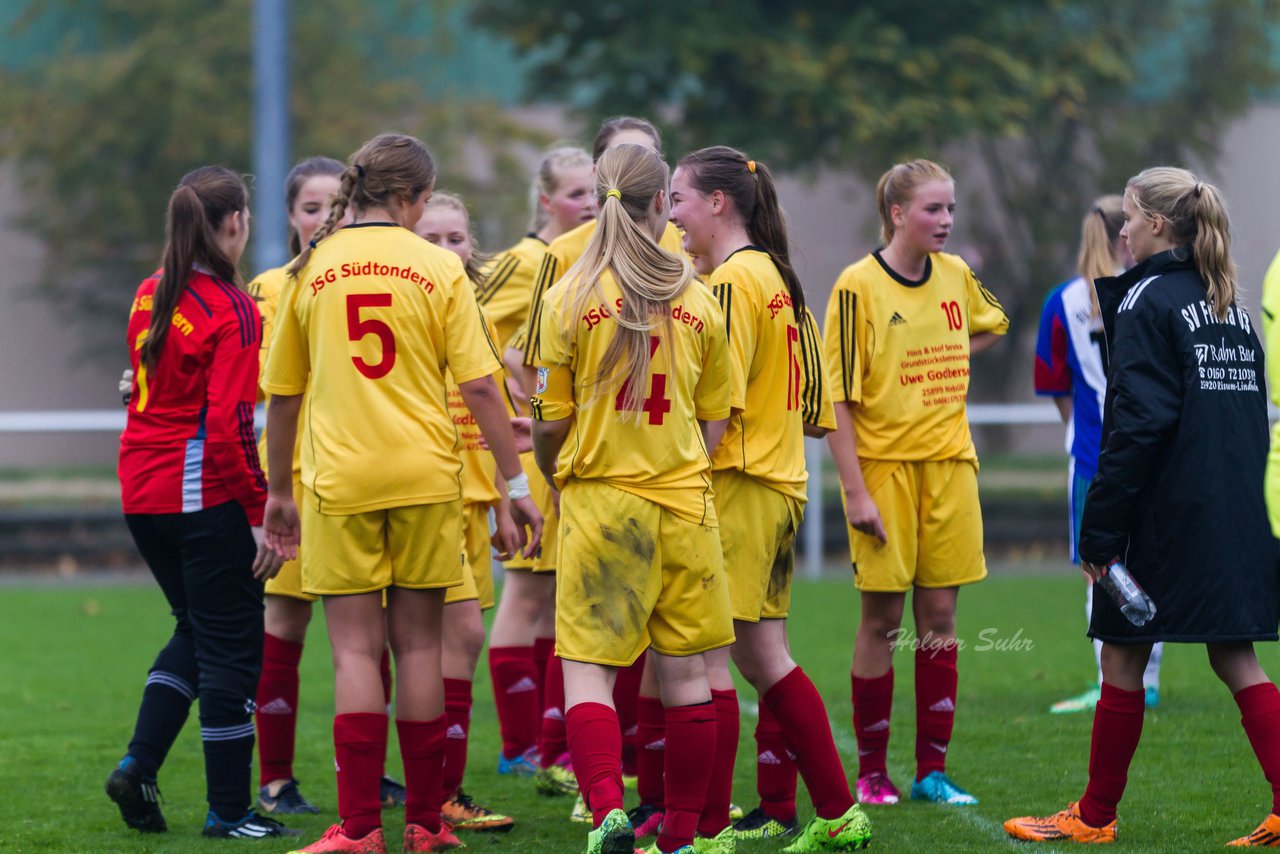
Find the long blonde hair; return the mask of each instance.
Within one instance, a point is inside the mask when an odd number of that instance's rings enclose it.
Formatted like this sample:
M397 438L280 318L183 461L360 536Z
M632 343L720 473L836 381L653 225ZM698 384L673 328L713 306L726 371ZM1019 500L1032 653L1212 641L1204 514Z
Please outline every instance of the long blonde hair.
M486 277L485 268L492 256L481 251L469 212L463 199L457 194L436 190L426 204L424 210L441 209L453 210L461 215L466 226L472 249L471 256L464 266L466 274L474 286L479 287L483 285Z
M906 207L911 202L918 187L932 181L953 181L952 177L944 167L926 159L917 159L908 162L896 164L883 174L877 184L876 193L877 205L881 220L881 239L883 247L889 245L895 233L891 212L892 206Z
M1217 188L1201 180L1189 170L1172 167L1151 167L1131 178L1125 192L1145 218L1161 217L1167 221L1174 245L1191 247L1197 269L1207 288L1208 299L1219 320L1225 320L1229 309L1236 301L1238 273L1230 255L1230 232L1226 206Z
M595 192L599 207L598 225L582 256L565 274L568 290L563 326L566 339L570 339L580 318L591 308L605 301L600 279L609 271L623 293L621 310L611 314L617 325L595 376L587 381L593 388L591 400L621 386L623 407L629 417L639 420L641 405L646 396L651 362L650 336L657 323L665 333L671 331L670 302L682 295L696 276L687 259L670 253L660 247L649 230L648 222L656 196L668 188L669 168L657 153L641 145L619 144L604 151L598 160Z
M1077 258L1077 271L1088 287L1092 308L1092 316L1096 318L1101 315L1094 283L1096 279L1113 276L1116 272L1115 246L1124 223L1121 196L1112 194L1095 199L1089 211L1083 218L1081 229L1081 241Z

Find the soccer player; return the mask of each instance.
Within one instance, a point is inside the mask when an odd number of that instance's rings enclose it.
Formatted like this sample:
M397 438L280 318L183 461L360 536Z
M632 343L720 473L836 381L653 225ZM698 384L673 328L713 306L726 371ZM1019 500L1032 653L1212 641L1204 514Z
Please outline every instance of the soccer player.
M405 851L441 851L462 845L440 816L445 724L441 663L444 588L461 584L462 513L455 428L446 406L445 371L451 372L507 480L515 517L532 528L528 548L536 548L541 521L528 493L494 375L500 367L460 259L412 234L434 185L435 166L425 146L413 137L383 133L352 154L328 219L292 265L262 385L269 394L268 449L273 470L289 466L305 392L306 400L302 455L304 501L299 509L284 485L270 485L266 512L268 543L286 559L303 543L303 589L322 597L335 662L335 748L341 820L303 852L383 851L378 781L388 731L378 662L389 638L397 669L396 721L406 778ZM353 223L338 228L350 205Z
M786 627L794 562L794 540L806 499L805 432L823 435L836 424L815 321L807 310L803 289L790 260L786 223L770 169L735 149L717 145L681 157L672 180L672 220L684 233L684 249L716 265L708 279L726 318L733 375L733 414L712 458L713 484L734 619L733 660L777 722L813 799L817 814L788 851L845 851L866 845L871 827L850 793L821 696L789 654ZM729 826L729 809L739 730L738 701L729 670L729 648L705 653L717 720L717 743L710 787L697 832L708 840L698 851L733 853L737 838L755 839L797 831L793 800L789 815L771 816L757 810L737 828Z
M546 520L542 551L533 560L517 556L506 562L502 595L492 624L489 665L502 742L498 765L498 773L530 776L538 772L538 745L543 709L542 686L554 646L555 551L555 514L549 487L538 471L531 452L520 455L534 499ZM535 279L546 245L564 233L596 217L591 156L579 148L563 147L546 152L540 161L533 184L533 213L530 233L492 262L478 297L485 311L498 319L499 338L504 342L508 379L519 412L527 414L527 402L533 392L532 370L522 367L524 329Z
M1050 291L1042 311L1036 350L1034 380L1036 394L1052 397L1067 427L1070 552L1072 563L1079 564L1078 544L1079 526L1089 485L1097 467L1106 383L1102 322L1093 285L1094 280L1120 274L1129 264L1128 248L1120 237L1123 220L1121 196L1110 195L1097 198L1083 219L1077 277ZM1098 675L1096 684L1081 694L1051 705L1053 715L1094 710L1100 696L1102 642L1093 640ZM1143 678L1147 708L1158 705L1159 668L1164 645L1156 643ZM1091 617L1095 587L1089 582L1086 595L1086 620Z
M1109 596L1095 596L1089 635L1103 640L1101 696L1094 714L1087 787L1081 798L1053 816L1012 818L1003 825L1012 837L1032 841L1115 842L1117 808L1142 731L1144 712L1143 675L1154 641L1205 643L1210 667L1235 697L1244 730L1272 789L1272 812L1254 832L1227 844L1237 847L1276 847L1280 840L1280 693L1258 663L1253 642L1276 639L1280 611L1280 578L1276 571L1277 542L1269 527L1263 488L1268 429L1261 346L1248 314L1239 305L1226 208L1218 189L1184 169L1155 166L1128 180L1123 198L1124 235L1136 265L1125 274L1095 281L1110 355L1101 454L1083 514L1079 550L1085 570L1097 581L1122 559L1157 607L1154 616L1139 626L1129 621Z
M248 194L242 178L221 167L203 167L184 175L169 200L162 268L139 285L129 317L127 339L133 376L119 459L123 509L130 533L164 595L175 620L174 632L150 669L128 751L105 783L127 826L143 832L166 832L156 776L198 696L208 807L203 836L254 839L290 834L277 820L257 816L251 809L250 772L253 750L252 698L263 656L262 582L279 570L280 561L260 545L266 486L252 434L262 323L251 298L242 290L237 266L249 234Z
M861 609L851 671L855 735L859 751L858 800L865 804L896 804L900 794L885 770L894 677L892 657L909 589L915 618L916 772L911 798L961 805L978 803L945 775L945 757L951 739L957 696L956 608L959 588L986 578L976 458L965 409L972 354L993 345L1009 326L1004 310L960 257L942 252L951 231L955 204L954 182L946 170L928 160L897 164L882 176L876 189L884 245L840 274L829 301L824 335L839 428L827 437L842 483L855 584L860 591Z
M622 745L613 689L618 669L629 667L649 644L665 707L666 813L654 851L689 853L705 795L715 746L716 719L702 653L732 643L732 623L716 522L708 454L730 413L729 365L723 317L710 291L698 284L686 259L661 248L656 242L667 224L668 168L655 151L643 145L619 144L604 152L597 162L598 225L581 259L543 296L537 349L538 389L532 401L534 445L540 468L561 492L561 535L557 585L556 655L563 661L569 746L573 768L593 819L586 854L632 851L635 833L623 810Z

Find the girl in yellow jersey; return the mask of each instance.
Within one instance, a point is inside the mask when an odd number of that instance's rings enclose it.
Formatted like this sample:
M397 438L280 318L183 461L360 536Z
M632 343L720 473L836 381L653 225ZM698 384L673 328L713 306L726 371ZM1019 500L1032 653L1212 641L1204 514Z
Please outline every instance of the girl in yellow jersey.
M498 773L528 776L537 772L537 745L544 708L542 690L554 646L555 518L550 489L538 471L531 452L520 457L531 482L531 491L547 523L541 555L529 560L517 556L506 563L502 595L492 626L489 665L502 742L498 765ZM533 371L522 367L524 330L534 280L547 245L564 233L596 217L593 164L589 153L577 148L565 147L548 151L540 160L532 188L532 231L510 249L495 258L477 294L482 305L499 326L499 336L505 343L509 382L521 414L527 414L528 401L534 390ZM562 718L563 690L557 664L555 706Z
M464 584L448 589L445 598L442 659L447 727L443 784L442 816L457 830L486 831L509 831L514 819L475 803L461 788L467 760L472 700L472 682L486 636L481 610L494 607L494 589L491 565L490 509L495 511L496 526L491 544L506 558L518 548L518 535L505 497L497 487L495 457L481 446L482 437L456 383L447 378L449 412L458 430L458 452L462 462L461 487L464 520L462 544ZM438 191L433 194L414 230L422 238L459 256L472 283L478 289L485 278L480 271L484 258L477 249L466 207L458 196ZM496 332L486 316L486 327L495 342Z
M877 196L884 246L842 272L829 301L824 338L839 428L827 437L843 485L855 582L861 593L861 614L852 663L854 723L859 749L858 799L863 803L895 804L900 796L885 771L893 682L892 661L907 591L912 589L916 636L917 772L911 798L961 805L977 804L977 799L954 784L945 774L945 760L953 726L957 693L955 618L959 587L986 577L975 451L965 411L971 354L990 347L1009 328L1006 313L960 257L941 252L953 226L955 194L952 177L937 164L920 159L894 166L878 181Z
M407 778L405 851L440 851L461 845L440 816L440 785L445 732L441 667L441 632L444 590L463 581L459 549L462 533L457 433L446 407L445 371L450 370L506 477L517 521L531 526L530 549L536 548L542 522L529 496L494 375L500 366L458 256L425 242L407 230L418 221L434 183L435 166L423 143L411 137L384 133L352 154L328 220L292 265L262 385L270 395L267 451L276 472L290 465L304 391L306 403L302 453L303 504L298 508L286 483L271 485L267 511L270 545L291 559L304 536L303 589L323 598L335 665L335 746L341 822L303 852L384 851L377 785L388 727L377 664L389 638L400 676L396 698L397 729ZM353 224L337 228L350 204Z
M732 148L717 145L683 156L672 178L672 221L684 231L685 249L715 265L709 281L725 315L733 367L733 414L712 458L713 482L734 619L733 659L759 695L761 709L774 715L814 802L817 815L789 851L842 851L864 846L871 827L852 797L832 736L823 701L810 680L789 655L786 631L794 557L793 546L806 495L805 431L822 435L836 425L816 327L790 259L786 224L770 169ZM697 833L714 842L701 851L734 851L735 828L729 826L729 808L739 729L738 700L728 668L728 649L706 653L717 718L718 746L706 803ZM787 814L767 816L762 812L740 822L741 837L752 839L796 830L794 800Z
M712 497L709 450L730 411L729 363L722 315L711 293L697 282L687 260L656 244L667 222L668 167L651 148L623 143L603 153L597 163L596 197L601 206L599 224L582 258L543 298L533 410L534 446L540 468L561 492L561 537L557 584L556 655L563 660L569 746L573 767L595 825L588 838L587 853L631 851L635 833L622 809L621 734L612 696L615 677L651 645L666 710L666 813L657 850L671 852L690 846L705 795L715 743L715 717L702 653L732 643L732 623Z

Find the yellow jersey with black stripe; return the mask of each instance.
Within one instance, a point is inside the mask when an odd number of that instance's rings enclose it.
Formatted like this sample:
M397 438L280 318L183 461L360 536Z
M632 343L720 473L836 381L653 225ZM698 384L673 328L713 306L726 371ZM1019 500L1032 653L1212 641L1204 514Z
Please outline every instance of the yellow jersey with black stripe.
M537 358L538 382L531 404L534 419L542 421L574 420L557 462L556 485L561 489L569 479L600 481L654 502L697 524L716 525L710 462L698 421L724 419L731 413L731 369L723 316L711 292L694 280L671 304L669 322L659 319L649 334L651 362L647 393L638 412L624 412L625 396L620 387L599 390L593 383L617 326L614 316L622 304L622 291L608 272L600 282L603 302L576 318L567 331L565 314L572 309L568 280L554 285L543 297Z
M915 461L976 458L966 412L970 370L970 336L981 332L1007 333L1009 320L1000 304L959 256L943 253L929 254L922 279L912 281L891 270L877 251L842 271L828 303L825 325L825 350L834 400L856 404L851 414L860 458Z
M302 484L314 495L319 512L338 516L394 507L450 501L460 497L457 431L447 409L446 368L459 384L496 373L501 368L496 349L486 330L473 288L456 254L428 243L408 230L389 223L363 223L342 228L321 242L297 276L289 280L276 321L262 388L270 394L305 394L306 417L302 424Z
M274 323L281 296L288 279L287 265L263 271L246 285L246 290L254 300L262 317L263 335L260 351L260 375L264 372ZM292 477L296 481L301 472L301 442L295 441ZM258 441L259 456L264 473L268 474L266 444L266 434L264 430ZM259 388L259 402L266 402L269 396Z
M548 244L531 232L509 249L496 256L485 268L483 282L477 286L477 299L496 328L496 341L504 347L527 322L536 276Z
M555 239L548 245L540 262L531 298L525 341L523 364L527 367L534 366L538 343L537 339L541 328L540 314L543 296L568 270L583 254L597 227L597 221L593 220L579 226ZM659 241L662 248L675 255L683 257L684 253L680 231L669 221Z
M494 455L481 444L482 435L475 418L471 413L457 384L453 382L451 374L446 373L449 413L456 427L458 435L457 452L462 464L461 475L461 495L463 504L481 504L494 507L502 499L496 484L497 467ZM494 377L509 415L515 415L515 409L508 392L504 371L500 370ZM482 306L482 312L490 339L497 341L497 334L494 325Z
M714 470L736 469L803 503L807 478L802 427L806 422L834 429L834 411L815 320L807 310L799 324L788 287L768 253L752 245L732 253L710 276L711 286L726 319L733 374L733 414L712 459Z

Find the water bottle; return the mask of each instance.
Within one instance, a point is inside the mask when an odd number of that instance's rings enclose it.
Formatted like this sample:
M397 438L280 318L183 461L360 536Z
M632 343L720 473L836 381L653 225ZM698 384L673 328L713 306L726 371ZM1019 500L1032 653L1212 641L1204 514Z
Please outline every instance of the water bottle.
M1150 596L1146 593L1122 562L1116 560L1103 569L1097 583L1103 587L1120 609L1123 615L1135 626L1143 626L1156 616L1156 607Z

